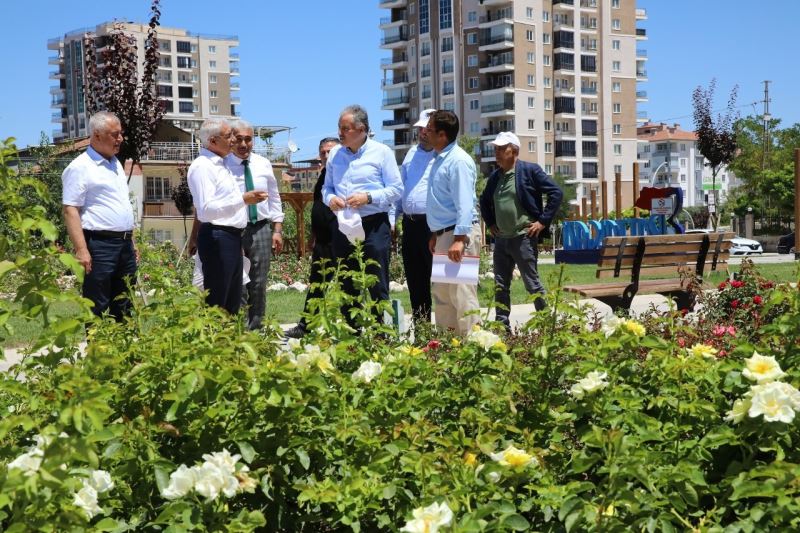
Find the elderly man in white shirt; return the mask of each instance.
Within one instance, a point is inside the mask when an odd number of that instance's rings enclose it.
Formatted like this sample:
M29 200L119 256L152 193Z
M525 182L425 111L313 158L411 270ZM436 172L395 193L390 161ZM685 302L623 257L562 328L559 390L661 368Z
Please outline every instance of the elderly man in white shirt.
M270 160L253 152L253 127L244 120L234 120L231 125L233 132L233 150L225 159L225 165L233 175L242 193L252 190L265 190L268 194L268 201L248 206L246 211L248 220L242 238L243 249L251 264L249 275L250 281L243 293L242 305L248 305L248 329L255 330L261 328L266 307L266 288L272 249L278 254L283 248L282 225L284 217L277 183Z
M133 239L134 217L125 172L122 164L116 157L124 138L120 120L113 114L105 111L93 114L89 121L90 144L86 151L71 162L62 175L62 201L65 224L78 261L86 270L81 294L94 303L92 310L97 317L107 311L119 322L130 312L130 300L124 296L128 284L133 284L137 267L136 251Z
M230 124L222 118L214 118L204 121L198 133L203 146L198 157L190 165L187 179L192 195L199 227L197 238L198 254L201 260L204 280L204 287L208 292L206 303L224 308L231 314L237 314L241 306L242 290L242 233L247 224L247 214L244 206L257 204L266 200L269 194L263 190L253 190L242 193L234 177L224 164L224 158L231 152L233 136Z

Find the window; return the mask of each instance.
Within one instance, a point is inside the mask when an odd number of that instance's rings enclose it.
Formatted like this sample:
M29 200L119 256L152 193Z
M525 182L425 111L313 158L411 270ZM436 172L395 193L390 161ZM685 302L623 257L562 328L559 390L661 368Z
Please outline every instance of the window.
M478 134L480 131L480 126L478 122L470 122L470 125L469 130L471 134Z
M214 69L217 67L217 62L214 60L210 60L209 63L209 68Z
M431 88L430 84L423 84L422 88L422 92L421 96L423 99L427 99L431 97Z
M619 9L620 7L620 1L618 0L611 0L611 4L612 8Z
M612 71L616 72L620 72L621 70L621 62L619 61L612 61Z
M551 110L552 108L552 103L550 99L545 99L544 102L544 109L547 110Z
M686 144L681 144L680 146L680 150L682 151L686 151Z
M416 14L416 4L412 3L409 7L409 14L413 15ZM415 112L413 113L416 114L416 112L415 110L411 110Z
M216 98L217 96L217 90L210 90L210 97L212 98Z
M527 77L527 82L528 86L534 86L535 84L535 78L533 74L528 74Z
M545 142L544 145L544 152L547 153L552 153L552 143L550 142Z
M180 53L191 53L191 43L186 41L177 41L176 44L176 51Z
M429 0L419 0L419 26L420 34L424 34L429 33L430 29L430 21L429 4Z
M526 18L531 19L533 18L533 8L531 7L527 7L526 10Z
M169 178L165 177L147 177L146 180L145 201L159 201L171 198L171 187Z
M193 43L192 43L190 47L191 54L192 53L197 53L198 51L198 45Z
M612 113L617 114L621 113L621 103L613 103L612 106Z
M526 30L526 37L527 41L532 42L534 41L534 34L533 30Z
M191 81L194 82L198 82L199 80L199 75L197 74L192 74L191 77Z
M544 121L544 131L551 131L551 121Z
M163 56L163 55L159 57L159 66L161 67L165 67L170 68L171 66L171 56Z
M551 86L551 78L549 77L544 77L543 80L543 86L546 88L550 88Z
M443 59L442 64L442 73L445 74L452 73L454 68L454 62L452 57L447 57Z
M472 54L468 56L468 60L467 61L468 67L477 67L478 65L478 55L476 54Z
M551 38L550 33L543 33L542 36L542 43L545 44L550 44L551 42Z
M441 51L444 52L452 51L453 49L453 37L451 36L446 36L442 38L441 47Z
M615 50L620 50L620 40L612 40L612 49Z
M447 29L452 28L452 4L451 0L439 0L439 29Z
M613 153L616 155L621 155L622 153L622 145L620 144L614 144L613 147Z
M612 92L621 92L621 82L613 82L612 85Z
M211 113L218 113L219 111L218 105L211 105L210 107Z
M614 124L613 127L613 134L617 134L617 135L621 134L621 124Z
M177 67L180 68L190 68L191 62L191 57L179 56L177 58Z
M478 89L479 87L479 78L477 77L470 77L468 81L469 85L469 89Z
M536 151L536 142L534 141L529 141L528 144L528 150L531 154L532 153Z
M612 29L615 30L620 30L621 28L621 26L620 19L612 19Z
M616 164L618 165L614 165L614 173L622 173L622 165Z
M679 161L680 168L686 168L688 163L688 162L687 158L680 158Z
M550 55L544 55L543 58L543 65L546 66L550 66L551 63L551 59Z
M216 53L216 46L214 45L209 45L208 48L208 52L211 53Z
M454 111L455 107L455 105L454 101L445 101L443 104L443 110L450 111Z
M212 83L217 83L217 75L215 74L210 74L209 77L209 82Z
M156 81L165 82L171 82L172 78L171 76L171 72L167 71L158 71L156 75Z
M543 11L542 16L543 23L544 22L548 22L550 19L550 13L547 11Z
M159 49L160 51L167 52L171 51L171 41L165 40L160 40L158 41Z
M148 241L152 244L161 243L167 241L171 241L173 237L172 230L154 229L150 229L148 232Z
M454 81L452 80L444 80L443 85L443 94L446 95L450 95L454 94Z
M157 88L157 96L162 97L172 97L173 93L173 89L171 85L158 85Z
M178 97L181 98L192 98L193 96L193 91L192 87L178 87Z
M467 15L468 22L473 23L477 21L477 12L475 11L469 11Z
M172 113L174 109L172 100L160 100L160 102L165 113Z
M472 32L474 33L468 33L466 36L468 45L476 45L478 40L477 39L477 33Z
M530 130L534 130L535 128L535 120L533 119L528 119L528 129Z
M533 64L535 61L535 53L533 52L528 52L527 55L527 61L529 64Z
M531 109L535 107L535 97L530 96L527 98L528 108L532 108Z
M179 112L184 113L192 113L194 108L194 107L192 102L179 102Z
M426 63L425 62L422 66L421 75L422 78L430 77L431 73L431 69L430 64Z
M480 106L480 101L477 99L471 99L469 103L469 106L470 110L478 110Z

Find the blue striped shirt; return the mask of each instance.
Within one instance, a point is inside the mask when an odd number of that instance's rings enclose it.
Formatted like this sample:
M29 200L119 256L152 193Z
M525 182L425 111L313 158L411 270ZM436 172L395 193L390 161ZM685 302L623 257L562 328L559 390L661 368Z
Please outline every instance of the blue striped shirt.
M430 173L427 197L427 221L431 231L437 231L455 225L454 235L469 235L473 223L478 217L476 205L476 193L475 189L477 177L476 166L471 156L454 142L453 142L436 155Z

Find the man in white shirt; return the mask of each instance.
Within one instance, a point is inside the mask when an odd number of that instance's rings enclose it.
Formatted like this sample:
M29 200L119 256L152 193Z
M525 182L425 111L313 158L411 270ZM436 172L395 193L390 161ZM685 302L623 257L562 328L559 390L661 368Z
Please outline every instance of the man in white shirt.
M249 274L250 281L243 292L243 304L248 305L248 329L255 330L261 328L266 306L266 288L272 249L278 254L283 248L282 225L284 218L277 182L270 161L266 158L252 152L254 130L250 124L242 120L236 120L231 124L234 138L232 152L225 159L225 165L233 175L242 193L252 190L268 191L268 201L247 207L247 223L242 238L244 252L251 262Z
M237 314L241 306L242 290L242 232L247 224L246 205L253 205L265 201L268 195L265 190L254 190L242 193L233 176L225 166L224 159L231 151L233 137L231 127L223 118L213 118L205 121L200 127L199 136L203 146L198 157L190 164L187 180L191 191L196 212L196 217L200 224L197 236L198 254L201 260L204 279L204 287L209 293L206 299L207 304L220 306L232 314Z
M351 105L342 110L339 119L339 136L342 144L331 150L326 166L326 175L322 192L324 201L334 213L342 213L343 219L339 218L339 230L333 233L333 251L336 259L345 262L348 269L354 272L358 270L358 261L351 256L355 248L346 235L342 232L343 220L360 221L361 235L363 239L363 261L374 260L378 265L367 265L366 272L377 277L377 283L368 289L372 300L376 302L389 300L389 266L391 239L391 231L388 212L402 194L402 184L394 153L385 145L368 138L369 126L367 111L359 105ZM348 275L343 281L343 290L352 296L358 297L360 293ZM348 321L354 326L347 307L344 311ZM382 313L376 313L377 320L382 321Z
M76 257L85 270L82 295L94 303L92 310L97 317L108 311L118 322L130 313L130 301L125 295L128 285L134 283L137 266L136 250L133 240L134 218L127 181L123 166L116 156L124 139L120 121L114 114L104 111L93 114L89 121L90 144L86 151L71 162L62 175L63 192L62 196L63 212L67 231L74 248Z

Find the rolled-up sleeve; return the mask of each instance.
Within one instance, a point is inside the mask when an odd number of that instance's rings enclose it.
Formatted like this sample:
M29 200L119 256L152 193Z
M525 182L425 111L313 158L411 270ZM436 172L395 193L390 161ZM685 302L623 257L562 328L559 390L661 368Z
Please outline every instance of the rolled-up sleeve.
M218 181L217 170L210 164L201 163L190 166L187 181L193 197L198 219L202 222L231 217L246 205L241 194L228 194L218 190L217 181Z
M472 227L474 210L475 184L476 173L475 166L466 160L458 159L452 163L450 170L451 188L456 207L456 226L454 230L454 235L469 235Z

